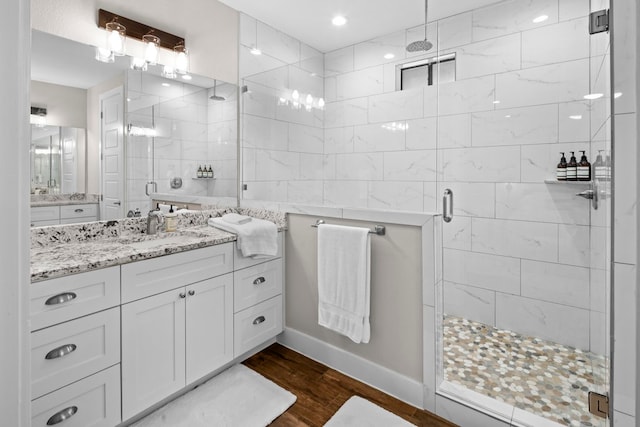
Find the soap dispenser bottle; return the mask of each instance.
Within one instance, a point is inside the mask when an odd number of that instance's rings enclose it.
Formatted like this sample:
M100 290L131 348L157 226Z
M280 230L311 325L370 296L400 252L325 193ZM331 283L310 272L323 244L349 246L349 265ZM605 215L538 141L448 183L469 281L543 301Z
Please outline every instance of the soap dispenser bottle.
M592 166L592 178L601 181L606 181L606 167L603 159L601 154L603 150L599 150L595 161Z
M197 170L197 174L196 177L199 178L203 178L203 169L201 165L199 165Z
M173 205L170 205L170 209L168 213L166 214L165 215L165 231L168 232L172 232L176 231L177 223L177 214L174 212Z
M561 152L561 157L560 161L557 166L556 175L558 181L566 181L567 179L567 163L564 152Z
M582 154L580 162L577 167L577 177L578 181L591 181L591 165L588 161L586 155L586 150L581 150Z
M571 152L571 156L569 162L567 166L567 181L577 181L577 163L576 158L574 152Z
M207 171L208 175L207 174L208 178L213 178L214 176L213 170L210 164Z

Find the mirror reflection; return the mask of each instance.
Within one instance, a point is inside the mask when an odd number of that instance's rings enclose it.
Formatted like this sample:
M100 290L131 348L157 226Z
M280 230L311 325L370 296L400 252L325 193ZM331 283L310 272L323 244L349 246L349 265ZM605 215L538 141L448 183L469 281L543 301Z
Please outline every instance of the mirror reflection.
M153 207L153 200L214 204L220 202L235 204L237 199L237 85L196 75L179 75L172 79L162 77L162 66L150 66L144 71L131 70L131 58L123 56L108 64L96 61L93 47L37 31L32 31L32 108L46 109L46 115L32 126L32 224L45 225L35 220L33 208L78 203L93 203L98 219L117 219L137 210L144 214ZM198 169L208 174L199 174Z

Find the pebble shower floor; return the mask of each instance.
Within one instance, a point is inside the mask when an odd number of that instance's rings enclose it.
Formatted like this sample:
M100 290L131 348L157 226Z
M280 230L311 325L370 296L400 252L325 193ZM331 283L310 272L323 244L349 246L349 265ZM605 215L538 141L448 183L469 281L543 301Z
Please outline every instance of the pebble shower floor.
M607 385L606 376L608 363L605 357L548 341L494 328L484 324L452 316L444 316L444 375L446 380L487 396L566 426L604 426L604 420L591 415L588 411L588 391L602 392Z

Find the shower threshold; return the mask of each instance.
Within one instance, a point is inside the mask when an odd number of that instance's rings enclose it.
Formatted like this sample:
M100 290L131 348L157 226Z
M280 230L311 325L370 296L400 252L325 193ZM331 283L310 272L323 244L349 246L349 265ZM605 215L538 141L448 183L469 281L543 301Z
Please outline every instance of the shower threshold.
M541 425L558 426L604 426L604 420L591 415L588 410L588 391L602 392L608 389L608 361L604 356L584 351L538 338L531 337L461 318L446 315L443 324L443 348L444 382L438 392L452 398L473 403L480 409L486 409L500 419L508 420L515 425Z

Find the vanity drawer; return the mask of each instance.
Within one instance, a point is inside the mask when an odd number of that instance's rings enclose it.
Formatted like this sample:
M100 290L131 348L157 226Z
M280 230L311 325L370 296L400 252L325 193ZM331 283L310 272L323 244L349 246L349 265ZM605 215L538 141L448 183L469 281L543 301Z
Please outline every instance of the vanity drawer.
M60 210L59 206L44 206L40 207L34 207L30 208L30 214L32 222L37 221L58 221L60 217Z
M282 293L282 259L278 259L234 272L234 312L237 312Z
M229 243L188 251L127 264L121 266L121 272L122 304L173 289L231 272L233 268L233 243Z
M280 295L238 313L234 314L234 356L236 357L276 336L276 335L283 331L282 298Z
M58 425L66 427L112 427L121 423L120 408L120 365L112 367L44 396L32 401L31 411L32 415L31 427L46 427L54 423L56 414L66 413L71 416Z
M238 247L236 242L234 242L234 268L237 270L245 268L265 262L274 259L282 257L283 241L283 233L278 231L278 251L275 257L263 258L254 259L250 257L244 257L241 251Z
M92 313L120 305L120 266L115 266L107 268L34 283L30 284L30 309L31 331L36 330Z
M97 210L97 204L82 204L80 205L64 205L60 206L60 218L63 219L81 218L88 217L97 217L98 208Z
M120 359L120 309L116 307L105 311L40 330L31 334L31 354L32 398L36 398L118 363Z

